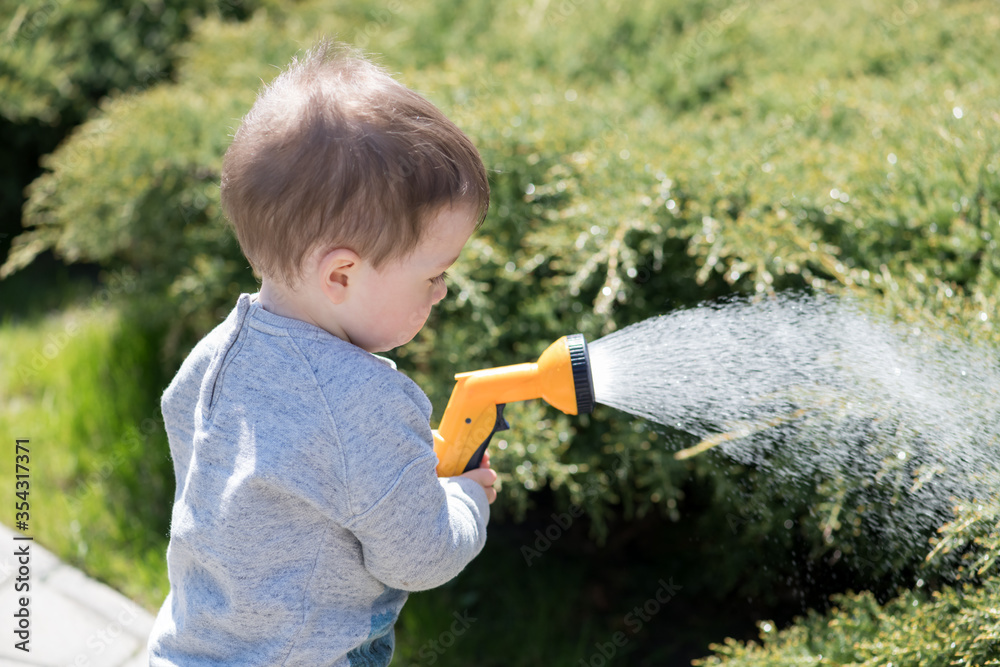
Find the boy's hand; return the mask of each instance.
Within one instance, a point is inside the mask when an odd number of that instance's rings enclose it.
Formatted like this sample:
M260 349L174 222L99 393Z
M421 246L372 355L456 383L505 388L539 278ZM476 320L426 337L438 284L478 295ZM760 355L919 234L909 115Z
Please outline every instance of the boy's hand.
M497 473L490 468L489 457L488 451L483 457L479 468L464 473L460 476L471 479L482 486L485 490L488 503L491 504L496 500L497 492L493 486L497 479Z

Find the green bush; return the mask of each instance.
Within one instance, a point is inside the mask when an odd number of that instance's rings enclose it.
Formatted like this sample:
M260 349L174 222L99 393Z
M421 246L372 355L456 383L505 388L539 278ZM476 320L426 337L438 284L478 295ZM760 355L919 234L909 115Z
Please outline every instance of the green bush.
M214 16L224 20L242 19L260 3L241 0L219 3L202 0L175 0L163 3L149 3L130 0L126 2L35 0L24 2L4 0L0 5L0 13L8 19L2 37L5 46L0 57L0 86L6 92L0 104L0 116L9 121L20 122L33 119L50 124L83 119L93 106L94 100L110 92L147 87L171 76L173 49L189 35L191 25L204 16Z
M833 608L825 615L811 613L786 629L779 631L771 621L760 622L760 643L741 644L732 640L712 647L717 656L696 661L696 665L750 666L755 665L853 665L871 667L890 664L903 667L965 665L1000 665L1000 625L996 618L996 597L1000 590L1000 580L994 577L976 586L967 585L926 594L918 590L909 592L881 606L870 593L835 595Z
M928 592L923 579L918 579L914 588L881 605L870 592L850 593L833 596L833 607L826 613L810 612L786 629L779 629L773 621L759 621L759 642L744 644L731 639L711 647L716 655L693 662L699 666L719 665L740 666L790 664L873 666L891 664L899 666L1000 665L1000 621L996 606L1000 583L996 559L1000 549L1000 497L962 502L956 508L955 519L940 530L941 536L927 558L927 569L932 572L935 563L950 552L961 553L960 564L955 573L957 584Z
M207 14L225 21L239 21L260 4L255 0L169 0L161 2L86 0L0 0L0 109L0 262L6 259L12 237L22 231L21 212L24 202L24 189L41 173L40 158L53 150L78 125L88 118L107 94L145 89L171 79L177 46L190 35L191 26ZM45 268L37 267L28 275L0 286L0 299L17 309L39 278L43 280L52 276Z

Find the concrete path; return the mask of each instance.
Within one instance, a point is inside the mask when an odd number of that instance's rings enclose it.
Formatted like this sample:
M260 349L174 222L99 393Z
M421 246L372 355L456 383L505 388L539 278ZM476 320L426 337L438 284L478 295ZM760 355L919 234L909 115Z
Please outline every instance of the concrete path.
M0 524L0 667L147 667L146 640L152 628L153 616L116 591L65 564L34 541L19 539L22 535ZM19 619L15 614L22 613L21 597L28 597L29 652L21 651L14 645L22 640L17 634ZM18 554L28 549L30 592L16 592L21 564Z

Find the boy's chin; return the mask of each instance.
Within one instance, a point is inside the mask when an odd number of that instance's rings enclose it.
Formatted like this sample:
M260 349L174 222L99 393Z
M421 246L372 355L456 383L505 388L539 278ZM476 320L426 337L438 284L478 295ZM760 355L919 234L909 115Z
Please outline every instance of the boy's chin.
M402 334L394 339L379 341L373 341L368 345L362 345L363 349L371 353L377 354L391 351L408 343L414 339L417 333L410 334Z

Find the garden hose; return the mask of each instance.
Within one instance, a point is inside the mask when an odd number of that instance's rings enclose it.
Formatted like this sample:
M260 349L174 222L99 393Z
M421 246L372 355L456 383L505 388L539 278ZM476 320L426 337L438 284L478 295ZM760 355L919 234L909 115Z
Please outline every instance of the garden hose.
M455 375L456 383L434 438L434 449L438 459L437 474L442 477L454 476L479 467L493 434L510 427L502 415L506 403L540 398L567 414L591 413L594 406L594 391L587 344L582 334L573 334L559 339L550 345L534 363L525 363L461 373Z

